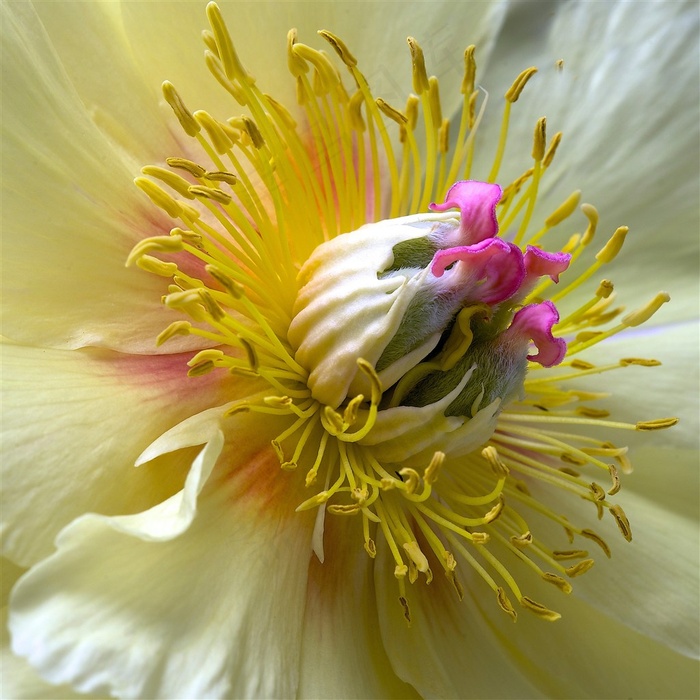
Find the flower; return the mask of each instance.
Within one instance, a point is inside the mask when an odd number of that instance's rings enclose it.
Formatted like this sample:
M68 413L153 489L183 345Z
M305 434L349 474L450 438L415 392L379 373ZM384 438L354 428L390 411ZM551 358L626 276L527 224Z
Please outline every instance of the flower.
M337 75L320 53L289 37L290 68L307 99L310 129L296 142L288 111L260 96L294 158L274 146L275 132L249 95L261 95L238 66L216 6L209 6L208 64L225 88L246 101L251 113L224 126L202 111L191 115L170 82L163 91L186 133L207 133L203 153L157 111L141 81L122 83L76 69L88 45L126 77L138 72L127 46L154 72L159 59L138 36L156 26L179 38L169 23L140 24L134 16L153 8L126 7L116 24L108 6L79 9L86 44L76 44L51 7L38 7L42 24L25 5L9 7L4 28L14 100L5 127L12 157L10 271L6 356L9 402L6 553L28 571L15 585L9 609L14 648L50 682L125 696L436 696L626 695L641 692L681 695L696 684L693 589L692 517L680 488L668 509L660 476L628 498L635 543L620 547L598 577L587 556L555 544L569 531L605 551L616 526L629 538L627 518L617 503L617 469L606 489L576 473L626 456L593 433L579 438L552 432L558 420L603 430L608 409L625 430L628 411L613 403L562 416L557 406L568 398L591 399L590 376L610 365L610 343L601 344L601 359L573 359L564 370L587 382L584 389L549 389L557 370L531 370L520 399L522 356L557 366L564 336L572 353L598 341L580 326L607 320L611 287L601 284L593 306L573 293L582 276L565 278L568 254L586 259L597 210L584 208L589 227L583 237L562 245L568 253L519 250L533 229L512 215L521 202L526 217L559 225L577 208L579 196L528 197L542 169L566 185L565 165L579 177L596 161L553 159L543 120L536 120L533 174L502 192L494 184L461 181L427 214L433 175L449 186L446 126L427 137L428 163L402 189L400 173L362 149L329 152L328 121L312 110ZM660 76L694 37L693 13L680 5L654 8L663 21L628 23L632 11L625 3L606 11L572 3L557 10L548 33L553 48L568 50L562 77L570 72L566 26L627 29L639 67ZM676 167L661 185L640 174L625 186L614 162L640 143L622 141L609 123L574 105L580 133L615 134L594 179L624 202L613 211L633 215L630 200L652 224L682 221L689 211L683 139L669 141L671 153L650 161ZM491 53L497 86L502 42L516 58L528 8L489 9L504 34ZM421 43L411 42L415 91L424 97L423 115L438 124L437 89L422 71ZM401 278L416 288L389 327L380 294ZM354 131L384 136L362 93L345 114ZM675 105L693 94L683 75L667 88L680 125L697 134L696 118ZM576 578L574 594L556 597L565 619L543 628L556 614L538 601L570 589L564 576L535 568L538 560ZM376 106L397 123L412 158L412 101L402 115L387 101ZM254 167L231 173L217 163L236 138ZM352 484L369 460L393 467L370 490ZM481 379L477 395L462 395L475 372L512 349L514 359ZM390 217L421 210L418 218L360 228L388 200ZM363 91L363 77L337 36L324 35ZM151 161L138 185L166 212L159 212L126 183L133 167ZM342 355L347 327L374 357ZM508 158L495 170L504 184L516 182L521 161ZM641 109L642 123L660 140L668 121ZM599 263L613 258L626 231L619 228L598 255ZM229 115L217 89L202 93L202 105ZM622 317L633 329L666 299L662 295L645 310ZM698 317L681 289L678 322ZM587 529L592 503L614 515ZM647 75L620 91L629 100L650 83ZM423 310L435 298L450 300L443 317ZM667 255L683 271L683 236ZM660 48L651 58L642 47L651 27ZM442 391L431 378L457 370L458 377ZM646 371L636 359L609 376ZM493 120L483 117L476 132L488 142ZM120 266L132 246L132 261L155 275ZM473 171L484 169L482 145L474 149ZM515 98L532 73L524 72L509 93ZM192 223L169 236L174 215ZM599 55L598 69L613 57L602 40ZM540 301L560 274L564 289ZM154 178L175 189L176 198L153 186ZM617 112L593 81L602 108ZM537 511L522 528L523 503ZM643 250L668 252L645 236ZM110 42L96 41L101 27L111 28ZM525 607L515 626L513 597ZM367 177L344 179L351 165ZM523 144L513 123L508 143ZM339 395L334 376L348 376ZM369 315L379 332L361 327ZM642 193L654 206L640 207Z

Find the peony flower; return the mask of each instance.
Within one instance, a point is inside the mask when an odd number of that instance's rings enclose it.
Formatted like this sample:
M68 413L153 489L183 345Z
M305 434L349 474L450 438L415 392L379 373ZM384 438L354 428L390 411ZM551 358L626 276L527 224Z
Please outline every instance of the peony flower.
M697 217L697 9L687 3L648 5L643 19L631 4L568 3L546 10L535 4L413 5L399 18L393 5L256 5L206 6L205 61L197 53L205 7L195 3L3 5L6 258L3 361L5 381L3 528L12 654L4 644L5 694L11 697L70 697L75 692L130 697L687 697L697 693L697 488L697 430L686 383L697 367L697 272L693 256ZM290 26L285 52L268 46ZM400 39L413 31L406 57L399 61Z

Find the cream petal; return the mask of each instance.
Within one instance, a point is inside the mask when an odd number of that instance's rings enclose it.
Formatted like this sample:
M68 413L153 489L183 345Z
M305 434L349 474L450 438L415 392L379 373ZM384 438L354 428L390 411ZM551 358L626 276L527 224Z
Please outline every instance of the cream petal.
M633 538L631 543L622 542L612 516L592 525L593 529L603 537L612 548L612 558L597 557L595 569L575 581L575 594L596 607L605 615L679 653L696 658L700 657L700 636L698 628L700 609L698 594L700 587L700 539L697 522L698 504L698 452L672 449L641 451L636 460L636 472L644 472L640 485L635 485L635 474L624 478L622 490L615 500L623 506L631 525ZM566 508L574 519L581 506L572 504Z
M412 625L407 625L399 599L399 589L393 574L393 562L385 543L381 538L377 543L377 558L375 568L375 580L380 630L385 649L397 675L416 689L422 698L533 698L544 697L508 657L507 653L479 613L480 605L492 605L498 609L495 596L481 581L476 581L473 590L468 580L466 587L467 596L460 603L454 589L443 575L439 564L433 566L436 578L427 586L421 576L414 585L406 584ZM546 690L549 695L561 694L561 686L554 685Z
M700 430L700 398L696 389L700 382L700 348L697 341L700 336L700 323L696 321L652 327L643 326L630 329L582 353L580 357L598 366L611 365L623 358L639 357L658 360L663 364L659 367L647 367L632 365L581 380L581 389L611 394L609 398L596 402L595 406L610 411L612 419L635 423L642 420L674 416L679 418L679 423L671 429L653 433L639 432L616 432L610 436L617 443L631 445L633 463L636 452L650 447L698 449Z
M393 698L407 700L418 696L412 688L397 678L383 648L379 632L372 573L373 563L362 547L362 534L358 519L327 516L325 532L326 557L323 565L313 556L310 565L304 621L300 684L297 697L337 699Z
M574 698L639 698L678 699L696 697L698 692L698 666L696 661L675 652L664 644L637 632L583 601L577 595L579 583L594 575L595 569L575 582L574 593L569 596L560 595L550 601L563 617L554 623L543 621L523 610L515 624L487 599L482 610L493 635L498 638L504 652L510 655L510 662L522 670L539 689L549 697ZM531 584L533 595L539 595L538 582ZM542 595L552 599L552 593L543 591ZM627 585L626 592L634 586Z
M29 565L51 552L56 532L86 510L109 514L136 512L161 501L180 489L194 454L190 449L156 460L136 470L133 463L144 448L166 430L193 413L247 392L251 384L245 381L236 385L216 374L195 378L186 377L187 355L141 357L96 350L54 351L6 345L2 346L4 375L3 458L3 539L7 554L22 564Z
M177 315L159 304L166 287L164 279L135 270L123 266L131 247L143 237L169 231L171 224L131 182L140 165L100 130L73 87L48 36L28 3L7 3L2 6L3 63L3 221L3 334L14 341L44 346L77 347L99 345L136 352L156 352L155 338ZM163 349L167 352L196 346L192 338L180 338ZM164 128L161 140L151 143L167 153L172 142ZM73 6L93 16L89 8Z
M494 143L499 126L500 95L520 69L535 64L541 68L514 107L502 181L517 175L529 165L534 121L546 113L550 133L562 130L565 136L542 186L541 215L545 217L574 190L582 188L584 199L598 206L601 216L598 249L606 233L625 223L632 230L620 259L606 272L628 296L622 300L631 305L639 301L638 291L647 288L644 298L663 288L679 301L685 296L688 302L671 307L667 319L697 318L698 144L698 17L695 2L650 3L641 14L636 5L624 2L595 3L580 1L555 4L544 14L536 3L513 4L487 70L480 79L494 98L484 126L483 143ZM481 149L482 164L475 174L488 172L492 156ZM559 72L554 63L563 58L565 67ZM577 226L586 227L582 217Z
M12 598L10 625L15 653L26 656L45 678L54 683L70 683L83 692L106 692L122 697L178 698L207 697L292 697L296 694L312 522L312 517L294 513L296 494L269 445L256 453L250 445L228 447L198 499L189 527L181 528L190 518L173 520L171 530L158 534L165 504L140 515L110 518L88 515L77 520L60 534L57 553L37 565L18 583ZM200 457L203 476L213 465L205 450ZM243 449L245 460L240 462L236 448ZM180 494L174 500L195 502Z

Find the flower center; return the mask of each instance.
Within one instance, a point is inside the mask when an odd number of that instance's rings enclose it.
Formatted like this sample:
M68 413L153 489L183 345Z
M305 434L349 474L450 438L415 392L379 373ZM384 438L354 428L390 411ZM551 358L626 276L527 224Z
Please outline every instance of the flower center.
M659 364L652 360L630 358L599 368L574 356L599 341L647 319L668 297L662 294L606 331L597 329L621 314L613 305L612 283L603 280L590 300L559 317L556 305L618 254L628 229L619 228L585 268L555 294L549 295L560 274L584 255L596 231L597 210L586 203L580 207L588 223L584 233L571 236L562 251L547 252L539 243L579 208L580 193L574 192L537 227L532 226L539 185L553 159L562 134L547 143L545 118L535 124L531 166L505 189L495 184L505 152L511 108L536 69L523 70L506 93L501 136L485 182L472 180L475 140L487 100L475 86L474 46L466 49L462 112L457 125L442 116L437 79L427 75L420 46L409 37L414 89L402 111L374 97L351 52L335 34L320 32L351 76L355 92L349 93L329 55L298 42L293 29L288 36L288 61L303 118L299 123L284 106L262 91L240 61L216 4L206 7L212 31L204 33L207 68L246 114L222 119L203 111L191 113L172 84L164 83L164 95L192 143L186 153L165 160L169 167L147 166L135 183L176 222L169 234L147 238L136 246L127 261L171 280L163 303L190 318L172 323L157 339L159 345L178 334L199 336L209 346L189 360L189 376L222 370L260 380L260 394L230 404L227 415L248 411L287 418L287 426L272 443L288 479L301 473L311 495L296 510L318 509L313 549L323 562L325 516L357 517L368 556L375 557L379 537L393 557L401 607L410 621L408 583L433 580L433 568L440 567L460 597L468 577L477 574L491 587L501 608L515 619L511 598L546 620L560 615L525 595L505 562L516 561L568 594L569 579L589 570L593 562L585 549L552 547L527 521L531 513L559 526L572 544L581 536L611 555L608 545L593 531L559 515L564 494L589 500L600 515L609 510L626 540L632 537L623 509L609 501L619 490L618 466L627 471L626 449L584 434L559 432L562 425L599 429L648 430L670 426L674 418L631 425L608 420L606 412L584 405L599 396L568 387L566 381L630 364ZM607 491L586 473L599 470L611 480Z

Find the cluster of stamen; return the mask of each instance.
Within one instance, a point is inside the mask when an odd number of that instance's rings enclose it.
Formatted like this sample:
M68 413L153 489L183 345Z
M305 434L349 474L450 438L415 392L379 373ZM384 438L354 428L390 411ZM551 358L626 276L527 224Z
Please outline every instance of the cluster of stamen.
M128 262L172 280L162 301L190 318L172 323L158 338L159 345L176 335L199 335L209 346L188 361L190 377L221 370L259 380L259 393L228 406L227 416L246 410L288 419L288 425L272 443L284 471L303 471L306 486L315 491L296 510L319 509L313 548L322 561L325 514L360 518L367 555L375 557L377 536L383 537L394 561L401 605L410 620L406 581L433 580L431 564L440 566L461 599L464 579L457 564L464 562L491 587L501 608L515 619L516 613L509 596L544 619L555 620L558 614L524 594L501 558L505 551L566 594L572 589L569 581L594 565L587 551L574 545L582 537L610 556L608 544L591 529L579 527L530 492L534 483L589 501L600 518L608 510L627 541L632 535L623 510L610 501L620 488L619 472L631 471L625 448L568 429L574 426L606 430L652 430L672 426L674 419L628 424L609 420L606 412L587 405L602 396L575 388L578 379L630 365L654 366L658 361L635 358L599 367L575 356L604 339L647 320L668 297L661 294L605 331L599 328L620 316L610 281L603 280L590 300L563 316L553 332L569 341L566 356L555 371L531 363L522 397L504 407L488 444L457 460L438 450L419 467L380 458L371 438L381 411L397 407L419 377L384 388L374 365L359 356L356 364L370 387L369 393L347 397L340 406L325 405L314 397L308 383L310 368L299 361L287 337L298 289L297 272L317 246L341 233L353 231L366 223L428 210L431 201L443 201L452 182L472 177L475 137L488 100L475 84L474 46L466 49L462 108L455 139L450 139L451 122L441 114L437 78L427 76L421 46L409 38L414 90L403 111L374 96L348 48L331 32L320 31L350 75L355 90L349 93L329 55L298 42L294 31L288 36L288 61L305 121L300 125L280 103L263 93L238 58L218 8L212 3L206 8L212 30L204 33L206 64L213 76L247 114L221 120L203 111L191 113L174 87L166 82L163 94L192 142L188 157L167 158L167 167L147 166L135 183L177 223L168 234L145 239L134 248ZM533 232L532 220L539 187L562 138L557 133L548 144L544 117L535 125L531 167L504 189L496 211L500 230L511 232L514 246L535 245L580 208L589 223L583 234L573 234L563 249L574 264L592 243L598 220L597 211L574 192ZM615 258L628 230L622 226L598 252L593 263L550 296L551 277L542 277L519 303L561 302ZM496 182L505 150L511 109L536 69L522 71L506 94L501 133L487 182ZM552 549L529 525L524 514L531 510L562 527L572 548ZM472 306L455 322L446 352L454 361L469 350ZM589 469L603 476L591 479Z

